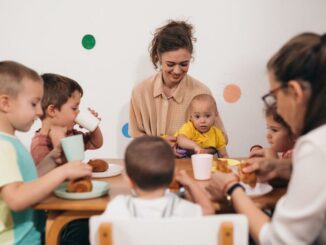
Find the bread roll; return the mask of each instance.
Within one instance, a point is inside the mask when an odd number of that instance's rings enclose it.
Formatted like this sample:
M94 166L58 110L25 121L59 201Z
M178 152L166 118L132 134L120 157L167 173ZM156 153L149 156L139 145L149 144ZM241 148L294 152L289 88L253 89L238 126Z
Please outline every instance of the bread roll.
M255 173L254 172L248 173L243 172L243 168L247 167L247 166L251 164L247 163L244 162L239 165L239 175L240 181L241 181L246 184L247 184L253 188L255 188L257 181L257 177Z
M100 159L93 159L95 160L91 160L87 163L91 166L92 166L92 171L95 172L102 172L107 171L107 170L109 167L108 163L104 160Z
M71 193L75 193L90 192L92 191L92 183L90 178L84 178L80 179L74 180L68 182L66 191Z

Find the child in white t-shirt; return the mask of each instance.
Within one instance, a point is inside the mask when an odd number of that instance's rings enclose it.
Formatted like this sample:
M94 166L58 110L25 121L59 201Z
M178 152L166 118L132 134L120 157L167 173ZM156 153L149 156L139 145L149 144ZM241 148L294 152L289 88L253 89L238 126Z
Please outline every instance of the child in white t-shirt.
M115 219L132 218L162 218L175 216L180 217L192 217L213 214L214 210L212 203L206 193L196 184L192 178L187 175L185 171L180 171L175 177L177 181L185 187L196 204L186 200L182 199L173 193L169 192L168 188L173 179L175 166L175 160L173 151L167 142L159 137L153 136L143 136L133 140L126 149L125 156L125 164L127 177L135 195L122 195L118 196L111 201L102 215L91 218L98 219L102 221ZM97 227L90 226L91 238L96 235Z

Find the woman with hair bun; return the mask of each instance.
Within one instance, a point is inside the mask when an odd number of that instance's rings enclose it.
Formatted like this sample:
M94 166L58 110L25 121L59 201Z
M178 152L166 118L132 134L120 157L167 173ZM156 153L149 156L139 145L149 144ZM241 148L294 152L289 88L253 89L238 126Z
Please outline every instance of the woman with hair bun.
M167 24L155 30L154 37L149 48L151 60L155 68L158 72L135 86L133 90L130 105L130 121L129 130L132 137L137 137L143 135L149 135L162 136L169 142L171 146L175 146L176 138L172 135L189 119L188 110L189 104L193 97L200 94L211 94L209 88L197 80L187 74L193 54L193 43L195 39L193 36L193 26L185 21L169 21ZM221 118L217 116L216 125L224 134L227 141L227 138Z

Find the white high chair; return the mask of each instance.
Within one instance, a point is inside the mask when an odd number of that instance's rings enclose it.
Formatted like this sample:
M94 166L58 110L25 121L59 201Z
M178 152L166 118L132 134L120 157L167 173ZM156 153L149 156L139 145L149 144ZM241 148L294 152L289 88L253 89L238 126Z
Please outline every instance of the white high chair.
M225 215L217 215L201 217L185 218L176 217L159 219L142 219L138 218L109 220L103 220L102 217L95 216L90 219L90 239L92 245L181 245L214 245L218 244L229 245L233 244L240 245L248 245L248 223L247 219L244 215L236 214L227 214Z

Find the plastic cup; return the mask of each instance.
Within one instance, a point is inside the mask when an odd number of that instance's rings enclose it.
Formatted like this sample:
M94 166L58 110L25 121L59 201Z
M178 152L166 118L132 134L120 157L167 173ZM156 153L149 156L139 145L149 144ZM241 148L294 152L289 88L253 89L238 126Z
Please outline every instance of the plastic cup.
M84 128L92 132L97 128L100 122L101 121L88 110L81 110L75 119L75 122Z
M84 151L84 145L83 138L81 134L78 134L80 135L76 135L67 137L61 139L61 144L66 157L68 161L79 160L81 161L84 160L85 156Z
M211 173L213 161L213 155L209 154L194 154L191 156L192 162L192 166L193 170L194 178L198 180L206 180L211 178Z

